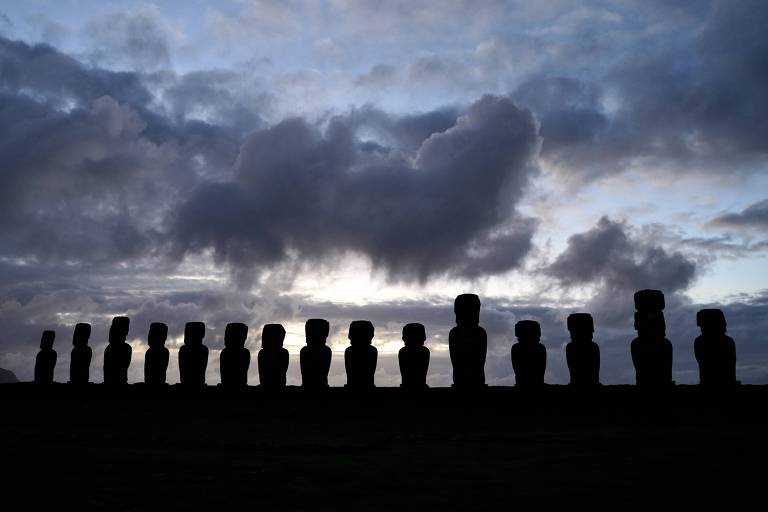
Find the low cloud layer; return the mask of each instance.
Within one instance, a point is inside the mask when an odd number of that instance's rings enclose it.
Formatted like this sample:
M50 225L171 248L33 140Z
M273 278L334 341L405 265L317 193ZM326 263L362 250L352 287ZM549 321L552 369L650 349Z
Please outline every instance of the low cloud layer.
M716 217L710 221L711 225L719 227L734 228L752 228L760 230L765 230L768 226L768 199L766 199L750 205L741 212L733 213L726 213Z

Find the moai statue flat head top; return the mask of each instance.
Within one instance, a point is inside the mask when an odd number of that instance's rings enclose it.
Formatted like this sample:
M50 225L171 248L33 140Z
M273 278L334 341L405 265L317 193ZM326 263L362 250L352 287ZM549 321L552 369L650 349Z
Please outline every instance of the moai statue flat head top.
M286 333L284 327L280 324L267 324L263 326L262 335L262 349L269 349L282 348Z
M113 318L109 331L108 339L109 343L124 343L129 332L130 318L123 316L117 316Z
M348 338L350 341L350 345L371 345L374 334L374 326L370 321L364 320L357 320L350 323Z
M185 324L184 339L184 345L202 345L205 334L205 324L202 322L188 322Z
M53 345L55 340L55 331L51 330L44 330L41 337L40 346L40 350L52 350Z
M697 324L701 329L702 334L709 335L725 335L727 329L727 325L725 317L721 309L702 309L696 313Z
M248 326L243 323L228 323L225 328L225 335L224 342L225 348L244 348L248 332Z
M411 347L424 346L426 339L425 327L419 323L409 323L404 326L402 332L402 339L405 343L405 347Z
M592 341L594 330L594 325L592 316L587 313L573 313L568 316L567 321L567 328L571 335L571 339L575 341Z
M481 305L479 297L474 294L461 294L456 297L454 303L454 310L456 317L456 324L460 326L475 326L479 325L479 317Z
M308 319L305 324L305 331L306 341L308 345L325 345L329 331L329 322L324 319L315 318L311 319Z
M665 300L663 292L659 290L650 289L638 290L634 295L634 299L635 309L639 311L663 311L665 307Z
M158 322L154 322L150 324L148 336L148 345L151 347L162 347L165 343L167 338L168 326L164 323Z
M541 333L540 325L537 321L529 320L520 320L515 325L515 336L522 342L536 342L540 341Z
M87 323L76 323L73 334L73 346L78 347L87 346L90 337L91 331L91 325Z

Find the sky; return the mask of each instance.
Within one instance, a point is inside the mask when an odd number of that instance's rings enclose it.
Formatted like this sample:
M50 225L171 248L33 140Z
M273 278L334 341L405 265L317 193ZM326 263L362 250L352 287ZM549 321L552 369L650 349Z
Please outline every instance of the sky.
M322 316L331 322L331 385L344 384L343 353L351 320L372 320L379 354L376 385L395 386L400 382L396 356L405 323L423 322L432 354L428 384L451 385L446 335L454 324L453 297L466 292L481 295L481 323L489 333L486 379L493 386L514 384L510 355L515 321L539 320L548 354L546 382L568 383L564 352L567 314L586 311L594 315L604 384L634 383L629 343L634 336L632 293L654 287L666 292L668 336L674 347L674 377L679 384L699 381L693 349L696 310L722 307L737 348L737 377L745 383L768 383L768 61L768 4L762 1L541 1L394 0L91 2L79 0L0 2L0 366L30 381L42 329L56 330L57 380L66 382L74 323L93 324L91 380L99 381L109 322L114 315L131 316L129 381L141 382L149 323L159 321L169 324L169 382L178 382L177 352L187 320L207 323L208 383L219 383L218 359L228 321L250 325L247 345L255 362L264 323L283 323L291 359L287 383L300 384L298 361L305 319ZM253 361L248 382L259 383Z

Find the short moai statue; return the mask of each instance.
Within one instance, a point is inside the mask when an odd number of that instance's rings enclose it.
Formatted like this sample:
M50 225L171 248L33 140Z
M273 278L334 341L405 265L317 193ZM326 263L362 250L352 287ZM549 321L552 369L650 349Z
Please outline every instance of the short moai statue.
M328 377L332 356L332 350L326 344L329 333L329 324L327 320L316 318L306 320L305 327L306 346L300 350L300 364L302 379L302 386L306 388L328 388Z
M568 316L567 323L571 341L566 346L566 358L570 376L570 384L577 386L589 386L599 384L600 356L599 346L593 341L594 325L592 316L587 313L575 313Z
M108 338L108 344L105 350L103 370L105 384L117 384L115 385L127 384L127 371L131 361L132 352L132 348L126 341L129 330L130 321L128 317L122 316L118 316L113 318L109 331Z
M87 384L89 381L89 370L92 357L92 350L88 345L91 332L91 325L87 323L77 323L74 329L73 336L73 348L71 352L70 369L70 383L77 384Z
M636 374L636 384L643 386L665 386L673 384L672 375L672 364L673 350L671 342L666 338L666 326L663 312L665 305L664 294L658 290L640 290L634 294L634 299L636 311L634 316L635 320L634 324L637 331L637 336L631 343L631 354Z
M221 385L228 387L246 387L248 382L248 371L250 364L250 352L245 346L248 333L248 326L243 323L228 323L225 329L224 343L225 347L221 352L220 357L220 367Z
M378 351L372 344L374 333L374 327L370 321L362 320L357 320L350 323L348 338L351 344L345 351L345 367L347 378L346 387L358 389L374 388L374 378L377 362Z
M526 387L534 387L543 385L546 366L546 347L540 342L541 332L539 323L532 320L523 320L516 323L515 328L515 335L518 341L511 347L511 358L517 386Z
M463 294L456 297L454 304L454 309L456 320L456 326L449 332L449 350L453 371L453 386L465 388L485 386L485 374L484 370L487 348L487 335L485 329L479 325L479 317L481 304L478 296L473 294Z
M401 387L412 389L422 389L427 387L426 380L430 358L430 351L424 344L426 340L426 335L424 326L419 323L409 323L404 326L402 332L402 336L405 346L399 350L398 359L402 382Z
M701 330L701 335L694 340L694 353L699 366L700 378L700 384L710 386L726 386L736 384L736 350L734 340L726 334L727 326L726 319L721 309L703 309L697 312L697 324Z
M42 334L40 344L40 349L36 357L34 372L34 382L38 384L49 384L53 383L54 371L57 359L57 352L52 348L55 340L55 331L51 330L45 330Z
M257 355L258 362L259 380L262 387L269 388L281 388L286 386L286 376L289 363L289 351L283 347L286 332L284 328L281 324L267 324L263 327L262 334L262 348Z
M148 348L145 353L144 366L144 380L146 384L153 385L162 385L166 383L166 374L169 361L169 351L165 346L168 329L166 324L158 322L150 323L148 335Z
M204 322L187 322L185 326L183 346L179 349L178 357L179 367L180 383L186 386L204 386L209 352L208 347L203 344L206 328Z

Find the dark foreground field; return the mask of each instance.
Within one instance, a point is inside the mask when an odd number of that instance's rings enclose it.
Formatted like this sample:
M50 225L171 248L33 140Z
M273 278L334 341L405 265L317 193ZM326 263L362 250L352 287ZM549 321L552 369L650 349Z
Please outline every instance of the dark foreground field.
M3 473L0 509L117 510L173 509L248 510L395 510L399 509L450 510L585 508L624 510L646 508L688 510L724 502L762 510L768 497L768 387L744 386L719 394L692 386L678 386L663 393L650 393L628 386L607 386L590 393L556 385L532 394L509 388L488 388L470 396L451 389L432 389L413 395L391 387L355 395L342 388L314 394L295 387L274 394L255 387L236 394L214 387L192 392L173 386L156 392L139 385L113 390L98 384L79 390L63 384L41 389L29 384L0 385L0 438Z

